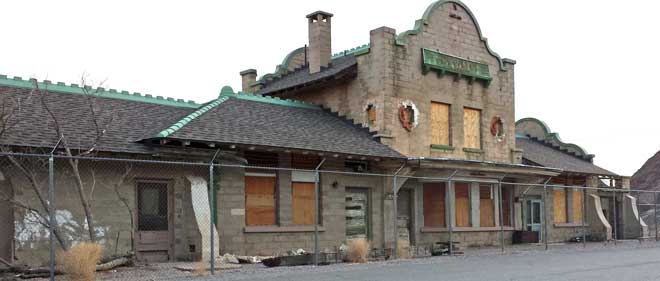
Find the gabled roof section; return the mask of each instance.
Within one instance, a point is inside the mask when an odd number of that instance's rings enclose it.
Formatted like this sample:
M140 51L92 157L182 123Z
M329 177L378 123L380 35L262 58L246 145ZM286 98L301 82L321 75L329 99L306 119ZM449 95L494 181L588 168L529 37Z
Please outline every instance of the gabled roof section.
M575 144L563 142L557 133L552 132L548 126L541 120L529 117L518 120L515 124L516 128L515 127L516 134L540 141L561 151L582 159L586 161L593 162L594 154L588 154L585 149Z
M569 173L573 173L608 176L616 176L616 174L600 167L590 162L560 150L552 146L538 140L520 136L516 137L516 148L523 150L523 159L529 162L545 167L557 168Z
M234 93L227 87L221 93L218 99L208 104L145 140L155 140L160 139L226 145L242 145L279 148L341 154L388 158L400 158L404 156L380 143L368 129L354 124L348 120L337 116L317 106L301 102L251 94Z
M39 89L55 93L59 93L79 95L83 95L91 93L99 97L117 99L129 101L150 103L171 106L193 108L200 106L192 100L186 101L179 99L167 98L160 96L153 96L148 94L144 95L136 92L131 94L127 91L121 91L114 89L94 88L87 86L84 88L77 84L66 84L62 82L54 83L48 80L40 81L33 79L25 80L17 76L10 78L6 75L0 74L0 86L5 86L14 88L29 89L33 89L36 83Z

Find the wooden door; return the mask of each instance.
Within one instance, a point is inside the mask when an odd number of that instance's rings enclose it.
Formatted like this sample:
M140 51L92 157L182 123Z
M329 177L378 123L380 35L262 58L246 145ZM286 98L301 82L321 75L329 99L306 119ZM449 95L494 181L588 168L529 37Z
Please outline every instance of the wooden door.
M162 262L172 260L171 237L172 224L171 221L171 199L168 184L164 182L138 182L137 187L137 225L135 246L138 259L147 262Z
M305 183L293 182L292 185L292 210L293 216L292 220L295 225L314 225L315 207L315 183Z
M364 238L369 239L369 220L368 189L362 188L347 188L345 195L345 213L346 235L346 239L348 240L356 238Z

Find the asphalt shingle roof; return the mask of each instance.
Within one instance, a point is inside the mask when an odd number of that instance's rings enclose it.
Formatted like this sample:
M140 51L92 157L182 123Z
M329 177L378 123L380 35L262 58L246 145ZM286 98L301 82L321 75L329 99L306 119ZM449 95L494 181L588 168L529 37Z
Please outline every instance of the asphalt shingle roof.
M523 150L523 158L543 166L561 169L567 172L583 173L587 174L604 175L617 175L592 163L538 141L528 138L517 137L516 140L516 147Z
M5 112L15 109L11 115L10 128L0 136L0 144L7 145L39 147L53 147L58 139L53 118L48 114L47 107L55 116L71 148L89 148L97 138L96 128L90 107L91 99L99 129L106 131L97 143L97 150L135 153L149 153L154 149L136 141L148 133L156 133L163 127L175 122L196 109L188 107L178 107L146 102L141 102L111 98L102 95L87 96L75 94L50 92L34 93L27 89L0 86L0 103L4 106ZM44 99L42 103L42 93Z
M197 117L175 131L166 136L171 139L232 144L240 144L276 147L378 157L400 158L404 156L373 139L367 129L357 126L342 118L313 105L290 106L273 98L236 94Z
M345 74L357 68L357 61L355 55L350 54L332 60L329 67L323 69L319 72L311 74L310 75L308 66L301 67L290 73L288 73L281 77L269 81L265 81L263 87L256 93L261 94L269 94L281 91L294 87L311 83L335 76Z

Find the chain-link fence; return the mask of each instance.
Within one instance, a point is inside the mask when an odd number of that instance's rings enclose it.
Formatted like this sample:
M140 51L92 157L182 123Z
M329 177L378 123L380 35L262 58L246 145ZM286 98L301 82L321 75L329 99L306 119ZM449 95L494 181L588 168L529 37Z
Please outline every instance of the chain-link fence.
M215 156L203 162L193 162L11 153L1 153L0 158L0 235L0 257L7 263L29 265L32 271L18 272L46 277L71 272L66 263L90 262L107 279L125 280L151 278L166 279L202 271L212 274L219 269L236 268L238 263L262 262L270 266L335 263L363 258L373 260L467 254L476 249L501 251L571 247L578 242L583 247L600 247L628 241L658 241L657 192L630 189L624 180L609 185L595 177L591 180L550 178L528 182L512 176L466 176L465 171L444 170L437 176L419 176L412 169L381 169L369 167L367 161L348 161L303 155L290 157L245 155L239 160ZM99 260L75 257L96 250ZM145 264L157 264L158 271L141 270ZM128 265L131 270L106 271Z

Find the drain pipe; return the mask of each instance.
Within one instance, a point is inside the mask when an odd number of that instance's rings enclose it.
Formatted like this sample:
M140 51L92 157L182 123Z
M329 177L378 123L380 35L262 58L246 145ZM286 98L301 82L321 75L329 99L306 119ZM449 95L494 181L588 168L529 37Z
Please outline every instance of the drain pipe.
M319 170L326 160L324 157L320 162L315 169L315 191L314 195L315 199L315 203L314 226L314 265L317 266L318 264L318 255L319 249L318 236L319 214L319 182L320 178L319 174Z
M402 169L403 169L406 164L404 163L398 168L394 174L393 179L393 185L392 189L393 195L393 208L394 216L393 214L394 220L393 218L394 224L394 231L393 229L394 235L394 244L393 255L394 259L398 259L398 252L397 254L398 248L398 211L397 207L398 203L397 197L398 199L398 192L399 188L397 186L397 176Z
M209 197L210 219L210 274L213 275L215 271L214 265L215 261L214 235L215 229L214 218L217 213L215 206L215 198L214 175L214 162L216 158L220 151L218 148L214 155L209 163Z

